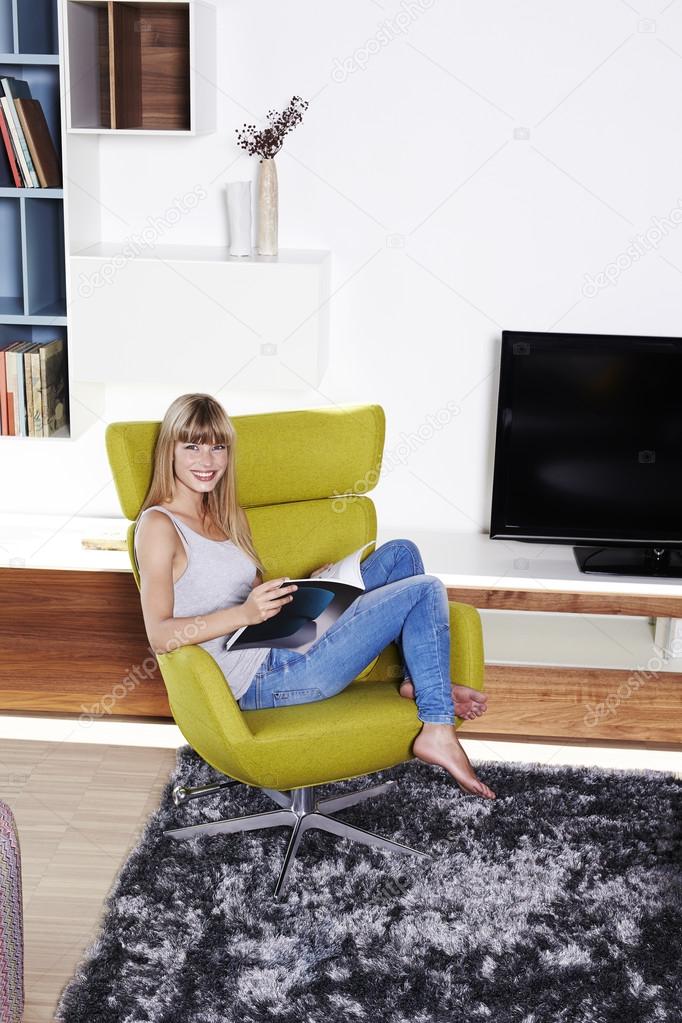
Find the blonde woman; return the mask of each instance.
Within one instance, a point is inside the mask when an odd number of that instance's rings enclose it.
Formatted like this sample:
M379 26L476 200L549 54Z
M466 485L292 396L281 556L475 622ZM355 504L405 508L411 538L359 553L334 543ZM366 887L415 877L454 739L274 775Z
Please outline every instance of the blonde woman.
M224 651L226 639L241 626L260 623L278 614L297 588L283 577L263 582L264 568L254 547L246 514L238 503L235 470L236 431L221 404L208 394L185 394L173 401L163 419L155 450L152 482L135 527L135 553L140 573L142 610L148 639L155 653L164 653L180 645L199 643L216 660L242 710L286 706L329 698L344 689L392 640L397 643L411 676L402 683L400 695L416 699L418 718L424 723L412 747L413 756L446 769L464 792L491 799L496 794L477 777L458 739L454 728L455 714L471 720L486 711L486 697L475 689L451 683L449 610L446 589L437 577L426 574L416 544L403 538L382 544L360 564L366 589L304 654L285 648L256 648ZM310 574L321 575L326 565Z

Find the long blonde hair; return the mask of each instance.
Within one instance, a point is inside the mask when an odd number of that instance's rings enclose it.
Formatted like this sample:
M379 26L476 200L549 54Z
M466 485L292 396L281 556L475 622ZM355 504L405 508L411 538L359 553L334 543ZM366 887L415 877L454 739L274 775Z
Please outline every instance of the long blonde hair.
M162 421L154 452L154 463L151 485L140 510L140 515L147 508L172 501L175 487L174 452L176 442L189 443L224 443L228 449L227 468L214 489L202 494L202 520L217 527L256 563L259 572L264 578L265 568L254 547L249 523L245 511L237 502L235 462L236 432L230 419L221 404L209 394L189 393L177 397L168 408Z

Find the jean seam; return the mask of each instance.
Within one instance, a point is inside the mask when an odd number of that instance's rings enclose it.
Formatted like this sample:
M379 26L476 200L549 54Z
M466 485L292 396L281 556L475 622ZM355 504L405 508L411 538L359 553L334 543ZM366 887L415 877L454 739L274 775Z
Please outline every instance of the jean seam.
M445 702L444 687L444 681L442 673L442 667L440 664L440 660L438 660L438 669L441 683L440 698L441 703L443 706L443 715L450 717L450 711L444 706ZM436 589L435 586L432 590L432 599L434 622L435 620L435 609ZM437 628L437 632L445 631L445 624L441 630L438 626ZM448 692L451 683L449 677L447 679Z

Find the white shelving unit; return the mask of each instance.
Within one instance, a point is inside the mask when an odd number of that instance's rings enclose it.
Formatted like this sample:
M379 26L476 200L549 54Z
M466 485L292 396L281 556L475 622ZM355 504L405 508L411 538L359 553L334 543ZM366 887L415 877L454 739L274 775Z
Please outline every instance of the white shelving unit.
M43 342L62 338L66 347L67 400L68 422L49 438L8 435L0 436L0 445L55 443L68 440L78 414L69 367L66 278L65 196L63 188L37 188L15 187L3 148L0 157L0 245L2 253L0 272L0 342L24 341ZM63 77L61 37L58 0L1 0L0 5L0 76L16 77L29 85L32 97L41 103L51 137L61 161L63 180L67 176L63 127Z
M281 250L278 256L233 257L221 247L156 246L149 253L126 259L121 245L96 244L70 257L72 307L71 352L74 377L82 381L119 383L137 381L178 384L215 393L229 382L240 387L299 389L318 385L327 365L330 252L313 250Z

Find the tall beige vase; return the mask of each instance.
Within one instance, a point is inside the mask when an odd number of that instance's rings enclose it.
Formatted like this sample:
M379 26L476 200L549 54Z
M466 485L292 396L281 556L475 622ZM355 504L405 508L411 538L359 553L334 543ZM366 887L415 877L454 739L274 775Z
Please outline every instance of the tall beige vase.
M278 186L276 165L273 158L267 158L260 161L258 187L258 216L257 249L258 253L264 255L278 255Z

